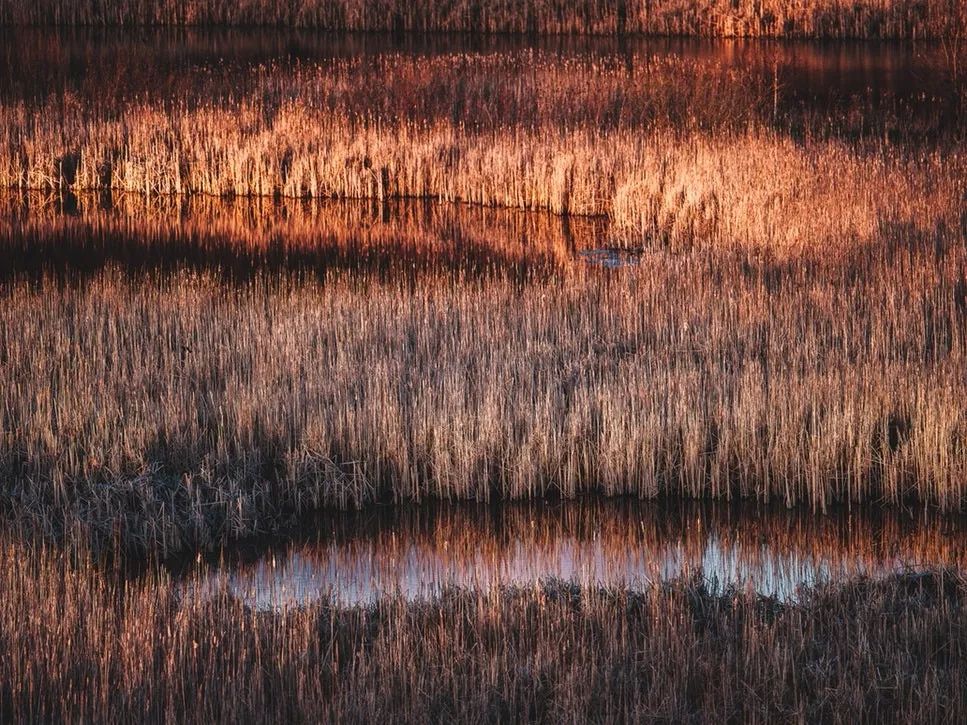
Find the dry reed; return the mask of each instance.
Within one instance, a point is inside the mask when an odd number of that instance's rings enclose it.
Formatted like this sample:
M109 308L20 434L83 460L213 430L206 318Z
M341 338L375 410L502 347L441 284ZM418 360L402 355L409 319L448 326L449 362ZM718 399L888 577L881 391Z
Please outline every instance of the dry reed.
M963 157L956 151L937 151L912 157L889 148L860 153L832 141L803 145L766 131L731 135L681 134L670 131L511 128L479 134L447 123L386 125L329 116L294 102L283 105L269 120L258 106L243 105L233 111L208 109L187 111L134 108L113 121L92 122L66 108L63 114L6 108L0 112L0 186L27 189L110 190L151 194L188 194L392 199L424 198L581 215L608 215L626 241L680 245L698 238L712 244L744 246L781 254L809 249L837 249L874 236L882 224L921 225L955 221L963 201Z
M893 0L739 0L728 2L717 0L586 0L576 3L565 0L461 0L446 3L393 0L296 0L245 0L224 4L211 0L154 0L145 3L128 0L9 0L0 7L0 24L102 25L262 25L323 28L332 30L570 33L612 34L635 33L724 37L915 38L962 36L967 25L967 14L958 0L926 0L916 3Z
M700 237L710 243L766 250L775 254L847 247L873 236L881 225L951 223L959 213L964 194L962 145L957 140L932 148L897 146L881 139L848 145L833 138L799 140L766 127L768 90L756 73L709 60L646 59L626 67L618 57L559 58L531 52L410 58L394 54L288 67L258 66L240 74L234 95L224 96L225 78L198 70L165 92L95 104L70 91L56 93L43 102L10 101L0 105L0 187L78 193L91 190L167 195L258 196L304 198L418 198L550 211L559 214L610 216L612 241L682 245ZM831 134L862 137L865 122Z
M790 518L741 526L689 514L676 541L682 562L703 561L710 529L745 563L786 547L863 571L896 557L920 559L936 570L818 586L788 605L687 577L637 592L556 582L444 592L425 602L383 595L367 608L345 608L327 597L302 607L258 612L199 560L187 583L148 563L139 579L108 571L88 552L113 546L158 558L259 533L285 531L309 510L401 501L569 498L590 492L651 498L751 499L824 511L835 504L912 503L952 512L967 509L967 173L957 133L928 149L891 144L889 126L784 118L759 78L711 63L659 60L624 68L613 58L576 62L525 55L400 57L256 68L225 93L225 77L196 75L93 107L90 98L59 90L25 102L0 92L0 185L16 190L1 200L0 254L12 259L0 277L0 721L413 721L624 720L701 721L966 719L964 547L931 527L910 536L893 528L798 526ZM947 0L710 4L605 0L576 7L560 3L210 2L13 2L0 5L0 22L191 24L217 22L347 28L839 37L946 37L945 52L959 54L964 22ZM566 529L615 551L660 552L669 519L637 520L623 507L539 526L527 515L512 541L507 524L453 519L371 540L379 566L396 571L413 552L444 550L463 569L483 550L492 563L521 548L538 553ZM616 244L631 250L615 270L584 265L580 252ZM305 548L305 557L338 564L338 548ZM368 200L361 204L316 203L328 197Z
M642 593L586 589L551 583L523 589L499 588L485 595L455 590L425 604L385 598L372 608L343 610L323 603L277 613L252 611L225 593L206 599L182 595L162 573L126 583L105 575L85 559L75 564L56 551L32 551L5 541L0 556L0 718L16 721L162 721L208 722L271 721L584 721L816 721L820 720L935 721L967 717L967 673L964 669L965 585L957 575L944 572L830 586L812 591L801 606L786 606L737 592L715 597L700 584L686 580Z
M12 212L3 223L6 249L51 249L61 235L82 254L119 229L150 257L170 233L188 250L137 281L124 277L124 254L108 239L93 273L74 287L49 268L6 272L0 295L0 470L10 480L2 504L13 514L60 535L166 551L281 527L298 512L326 505L355 506L375 499L516 498L599 490L611 494L753 497L823 507L832 501L911 500L962 510L965 484L964 249L965 162L959 142L923 150L883 142L798 138L763 127L761 85L742 98L746 76L707 62L648 61L626 71L613 59L562 63L524 56L454 58L353 60L296 68L260 67L231 95L205 102L187 90L140 99L117 97L96 107L69 93L54 94L43 103L5 102L0 107L0 187L45 191L65 206L87 190L111 195L123 216L128 194L139 194L148 211L114 222L82 211L80 220ZM574 264L567 231L520 244L530 222L515 221L458 237L447 224L411 239L415 225L382 220L391 199L412 198L554 212L569 225L584 214L594 235L637 251L639 265L612 276ZM199 222L182 222L185 208L222 195L278 210L303 209L277 224L208 211ZM305 212L302 198L366 198L376 202L378 224ZM214 247L247 259L249 284L229 286L203 259ZM273 248L342 270L310 279L288 264L266 265L259 255ZM420 264L422 275L371 275L351 261L361 246L380 265ZM366 96L359 89L379 76L387 79L384 91Z
M4 502L13 514L45 530L166 551L284 526L293 514L326 505L355 506L376 499L515 498L597 491L641 496L748 497L823 508L832 501L923 501L954 511L964 507L967 458L965 339L967 305L963 238L950 230L925 232L900 227L841 258L773 263L699 247L687 253L647 252L638 266L616 271L570 268L566 273L522 281L495 273L483 279L430 270L418 281L340 271L321 282L301 281L284 273L261 274L244 287L226 287L209 273L178 272L132 281L108 270L76 287L47 282L7 282L0 307L1 469L8 484Z

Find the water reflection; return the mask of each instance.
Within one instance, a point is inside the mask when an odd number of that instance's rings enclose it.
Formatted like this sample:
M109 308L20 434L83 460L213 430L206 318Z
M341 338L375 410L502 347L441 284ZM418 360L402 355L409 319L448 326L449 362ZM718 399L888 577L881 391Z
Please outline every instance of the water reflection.
M570 263L583 250L609 243L606 218L562 218L554 214L421 201L367 202L257 198L222 199L205 196L149 197L138 195L55 195L0 193L0 251L8 262L0 270L0 280L21 276L62 275L71 277L91 275L110 265L130 274L186 268L221 271L232 277L247 277L258 271L300 270L321 273L333 268L393 272L458 269L469 273L502 270L550 270Z
M642 255L639 250L626 250L618 248L598 248L594 249L583 249L578 252L580 258L589 264L610 269L619 269L623 267L634 266L640 264Z
M186 596L209 597L227 593L256 609L295 607L326 597L341 606L365 605L386 594L413 600L431 598L450 585L484 592L495 585L532 586L550 578L585 585L641 589L672 580L702 576L714 592L730 587L745 588L786 601L794 601L802 588L861 576L878 577L936 567L963 569L967 561L967 531L950 522L896 514L815 516L764 509L738 509L714 505L687 505L668 510L649 503L622 501L582 501L504 506L500 508L458 506L353 515L320 522L318 535L290 544L233 552L217 561L180 571Z

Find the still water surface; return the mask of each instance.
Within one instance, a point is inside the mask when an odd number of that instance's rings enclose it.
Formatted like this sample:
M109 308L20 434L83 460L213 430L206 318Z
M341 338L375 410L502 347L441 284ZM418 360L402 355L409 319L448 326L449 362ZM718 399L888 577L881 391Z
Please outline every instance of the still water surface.
M793 603L811 587L863 577L878 578L939 567L963 571L967 565L967 531L959 521L912 514L834 512L824 516L767 508L721 505L680 505L670 508L649 502L594 499L499 506L445 505L384 510L319 519L312 534L291 542L240 547L210 559L173 568L186 596L210 597L228 594L255 609L280 609L306 605L325 598L340 606L367 605L386 595L418 600L432 598L451 586L485 593L495 586L533 587L552 579L588 586L643 590L667 581L702 579L714 593L735 587Z
M568 218L548 213L418 200L401 200L384 203L349 200L314 200L193 196L146 197L141 195L0 192L0 252L9 262L0 268L0 280L25 276L62 275L76 280L113 267L129 276L185 269L219 272L233 278L246 278L258 272L298 271L322 274L330 270L349 269L397 274L417 270L459 270L469 273L500 269L548 269L571 265L612 269L641 263L643 250L615 249L607 218Z

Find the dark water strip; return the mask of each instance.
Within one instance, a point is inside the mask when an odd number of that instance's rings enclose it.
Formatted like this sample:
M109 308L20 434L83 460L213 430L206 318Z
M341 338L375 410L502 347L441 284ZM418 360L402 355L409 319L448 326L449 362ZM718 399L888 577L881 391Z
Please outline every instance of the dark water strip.
M784 601L795 601L805 588L864 577L876 579L940 568L967 573L967 527L962 520L893 511L837 512L825 515L763 507L702 504L662 505L640 501L593 499L498 506L448 505L397 508L322 518L298 539L287 542L258 542L171 568L185 595L204 598L229 595L256 609L278 609L305 605L325 598L340 606L368 605L387 595L415 601L432 598L453 586L484 594L495 586L531 587L552 579L588 586L641 590L667 582L701 579L716 593L732 588L746 589Z
M111 266L131 275L186 269L219 272L230 278L245 279L259 272L297 271L320 274L339 269L390 273L449 270L473 273L546 271L573 264L609 267L637 260L636 256L613 250L606 218L565 218L548 213L494 209L458 204L417 201L378 202L275 199L224 199L209 197L146 197L141 195L6 193L0 194L0 250L6 262L0 269L0 279L53 277L88 278Z

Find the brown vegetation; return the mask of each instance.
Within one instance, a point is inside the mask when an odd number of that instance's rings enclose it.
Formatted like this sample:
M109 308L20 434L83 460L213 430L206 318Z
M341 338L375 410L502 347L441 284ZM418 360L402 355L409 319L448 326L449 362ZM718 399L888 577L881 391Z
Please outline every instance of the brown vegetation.
M703 123L719 127L763 110L769 121L807 111L825 120L845 113L834 125L855 127L860 120L866 134L876 137L876 126L891 122L890 130L908 132L922 140L930 131L912 127L908 116L892 124L896 115L912 115L921 123L944 116L951 101L952 60L958 57L956 43L782 43L684 38L419 34L322 33L300 30L201 27L172 32L157 31L129 32L114 28L51 29L42 27L3 32L7 54L0 56L0 99L37 100L66 91L92 107L110 107L122 99L223 103L253 94L264 85L305 99L316 108L337 99L362 113L375 108L439 113L471 123L507 122L538 105L537 98L545 109L557 110L553 100L569 111L597 108L602 94L619 105L626 120L663 109L649 98L665 100L672 120L693 115ZM330 87L312 77L323 75L331 86L356 87L353 94L316 96L313 91ZM597 113L601 122L615 115ZM485 100L484 113L474 113ZM559 82L569 95L555 89Z
M963 31L958 0L924 0L915 4L901 0L585 0L575 3L568 0L459 0L447 3L392 0L244 0L228 3L205 0L153 0L147 3L130 0L8 0L0 10L0 24L155 25L262 25L304 27L339 30L498 32L691 35L721 37L910 38L945 37Z
M708 61L650 60L625 68L616 58L561 61L528 53L410 59L394 55L285 68L261 65L239 80L239 97L203 92L222 83L191 77L167 94L93 104L65 92L38 103L9 101L0 108L0 185L16 188L3 224L4 244L24 266L6 272L0 318L1 468L11 477L5 507L47 531L170 550L284 526L292 514L325 505L354 506L378 498L516 498L592 490L640 495L745 496L823 507L832 500L918 500L954 510L964 507L964 158L956 141L926 151L875 139L798 138L764 126L763 88L751 75ZM581 234L594 246L630 248L638 264L613 275L578 264ZM560 214L560 228L516 212L445 210L440 201ZM307 200L327 197L371 200L369 215L354 216ZM225 287L222 274L234 255L250 283ZM424 212L394 214L390 201L420 198ZM91 274L76 287L59 273L87 264ZM143 258L148 280L125 277ZM84 193L106 197L96 214ZM43 189L53 201L37 203L32 190ZM28 266L40 249L51 263Z
M768 127L768 89L754 73L705 60L650 59L626 68L618 58L557 60L530 52L522 54L418 58L393 55L293 67L259 66L240 76L235 97L208 91L225 85L223 78L200 72L159 96L95 104L66 92L39 103L10 101L0 106L0 187L61 193L104 191L160 195L255 196L301 198L416 198L611 218L611 243L682 246L696 240L724 247L737 246L779 256L811 250L840 250L875 238L884 225L954 223L962 205L965 173L959 143L913 149L877 139L848 144L818 133L802 141ZM862 123L845 134L863 136Z
M292 66L262 65L228 78L204 68L173 79L170 85L132 97L122 86L107 103L66 90L43 102L10 100L2 105L0 187L86 190L103 188L152 193L203 193L223 195L352 196L441 195L440 181L475 145L518 156L537 152L546 157L555 151L523 148L517 136L566 135L568 131L642 130L653 126L714 129L745 128L759 117L752 76L710 62L646 61L625 72L619 58L558 61L549 56L525 53L510 55L451 55L411 59L403 55ZM381 149L400 157L394 166L379 154ZM224 175L231 167L237 172L232 180Z
M778 256L811 251L835 252L876 238L885 225L905 225L922 229L940 222L956 224L963 196L963 158L939 152L904 159L889 151L858 153L831 142L801 145L765 132L733 136L680 135L672 132L512 130L477 135L447 124L383 126L320 116L297 104L283 108L267 125L260 110L243 106L235 112L203 110L180 114L141 108L114 122L74 125L68 117L50 125L41 114L15 112L0 120L7 135L0 140L0 185L25 189L100 189L151 194L195 194L392 199L411 197L612 218L612 234L623 243L679 246L698 241L723 248L739 246Z
M168 72L76 82L72 61L40 82L0 86L0 459L0 721L509 721L532 720L793 721L966 719L964 542L940 529L939 516L967 510L967 168L963 151L962 24L950 0L758 2L460 2L78 2L13 0L0 6L0 22L245 23L350 28L728 35L941 37L951 97L923 95L925 112L886 114L863 99L829 111L781 103L781 78L702 59L494 54L393 55ZM244 566L227 578L199 554L183 582L156 561L265 532L289 533L313 511L405 502L574 498L589 493L663 500L679 513L598 502L543 521L525 506L481 520L416 511L417 525L375 531L327 526L322 541L291 545L309 562L391 582L417 557L436 557L489 583L435 591L427 601L372 592L372 607L347 608L336 595L263 608L246 597ZM862 578L814 586L783 602L713 585L712 554L751 567L793 550L785 565ZM635 592L588 576L550 583L511 572L546 553L588 573L615 551L640 563L649 583ZM938 507L913 534L894 518L804 521L835 506L880 503ZM738 521L682 499L755 500L801 509L795 516ZM113 569L134 552L140 576Z
M73 532L79 539L119 537L128 546L172 549L285 526L291 514L325 505L354 506L376 498L518 498L595 491L643 496L752 497L822 508L832 501L920 501L959 511L964 505L967 478L965 245L959 231L941 226L929 231L886 225L875 238L844 255L771 263L695 243L690 252L644 251L637 265L614 271L572 265L562 274L520 280L494 271L485 278L429 270L418 280L341 272L315 283L285 273L261 274L242 288L225 287L209 273L179 272L133 281L109 270L77 287L45 282L7 282L0 307L1 461L8 507L43 530Z
M567 720L802 720L937 721L967 717L965 657L965 584L958 576L941 572L832 586L811 591L800 606L785 606L747 594L710 595L699 582L685 580L639 593L586 589L551 583L522 589L498 588L486 594L453 590L433 601L416 604L388 597L369 609L338 609L324 602L280 613L250 611L225 592L212 598L184 597L165 575L153 573L139 581L117 582L84 559L74 564L62 552L34 551L4 542L0 556L0 719L15 721L342 721L379 722Z

